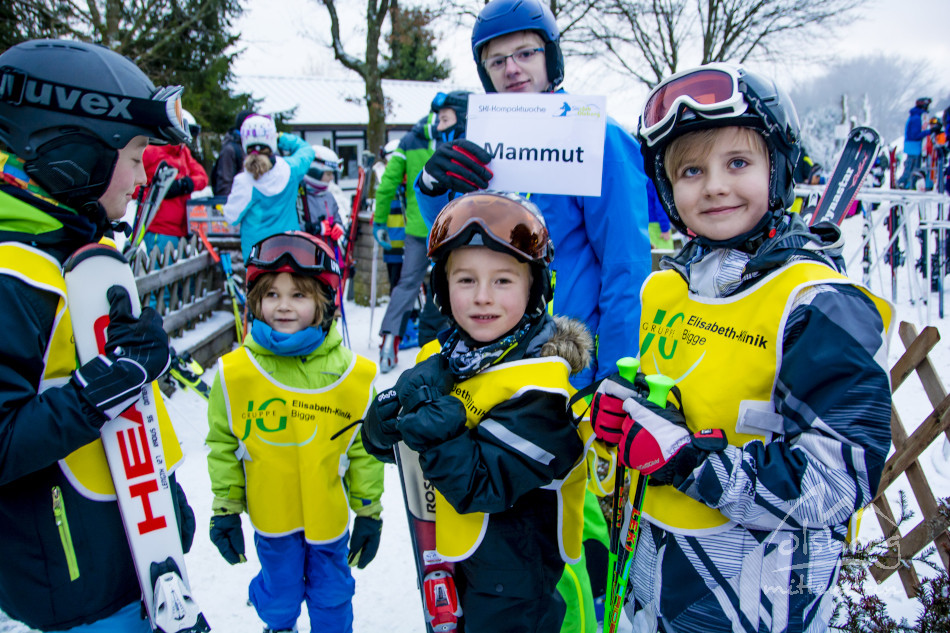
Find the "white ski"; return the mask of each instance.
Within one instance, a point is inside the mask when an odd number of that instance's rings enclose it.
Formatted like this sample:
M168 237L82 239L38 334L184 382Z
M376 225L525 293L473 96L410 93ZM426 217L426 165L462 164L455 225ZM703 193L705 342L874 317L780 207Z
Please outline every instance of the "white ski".
M101 436L147 612L153 629L162 633L199 633L211 630L191 595L163 451L156 407L151 386L142 387L141 399L120 415L101 427ZM113 247L93 243L78 250L64 265L65 279L76 348L80 363L88 362L104 350L109 319L108 289L114 285L124 286L128 291L134 314L138 315L141 310L133 273L125 258Z

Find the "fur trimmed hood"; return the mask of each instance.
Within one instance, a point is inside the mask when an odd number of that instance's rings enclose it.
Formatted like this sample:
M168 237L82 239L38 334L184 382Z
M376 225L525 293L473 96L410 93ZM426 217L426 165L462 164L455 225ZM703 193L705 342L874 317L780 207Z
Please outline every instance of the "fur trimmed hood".
M575 374L588 367L591 361L591 353L593 349L593 338L585 324L575 319L563 316L554 316L555 332L542 344L540 354L542 356L558 356L565 359L571 367L571 373Z

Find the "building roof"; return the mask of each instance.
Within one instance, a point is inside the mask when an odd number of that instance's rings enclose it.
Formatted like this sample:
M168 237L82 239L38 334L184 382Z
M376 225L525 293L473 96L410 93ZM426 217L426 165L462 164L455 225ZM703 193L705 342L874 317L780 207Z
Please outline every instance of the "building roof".
M258 111L268 114L297 108L289 123L296 126L317 125L367 125L368 115L365 103L365 84L361 78L290 77L274 76L246 75L236 77L233 88L237 93L248 93L260 101ZM471 87L445 83L383 79L383 91L387 101L386 120L388 125L412 125L428 112L433 98L439 92L448 92L456 90L475 90Z

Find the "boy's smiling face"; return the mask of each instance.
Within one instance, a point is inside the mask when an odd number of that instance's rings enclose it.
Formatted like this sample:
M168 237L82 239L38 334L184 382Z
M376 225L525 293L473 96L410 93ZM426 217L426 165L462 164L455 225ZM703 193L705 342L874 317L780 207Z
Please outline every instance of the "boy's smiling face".
M675 141L667 151L668 155L677 143L683 145L676 151L682 151L681 160L675 160L670 176L676 209L685 225L697 235L716 241L728 240L751 230L768 211L770 170L768 154L764 140L755 132L746 128L725 127L711 131L711 144L707 147L701 142L696 142L696 135L705 134L701 132L685 135Z
M286 334L292 334L311 326L315 324L317 316L316 300L298 287L290 273L286 272L280 272L262 298L260 307L262 319L275 331Z
M495 251L483 246L471 246L457 249L450 254L446 265L451 311L455 322L474 340L485 343L495 340L510 330L519 322L526 312L532 279L529 265L518 261L513 256Z

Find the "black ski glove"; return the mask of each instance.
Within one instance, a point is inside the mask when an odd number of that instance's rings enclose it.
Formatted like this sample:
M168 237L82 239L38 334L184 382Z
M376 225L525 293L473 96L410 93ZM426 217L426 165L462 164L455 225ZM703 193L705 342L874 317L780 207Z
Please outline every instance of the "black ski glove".
M166 371L170 363L167 334L163 330L161 317L150 307L143 308L138 318L133 316L128 292L122 286L112 286L107 293L110 306L105 353L91 360L74 372L72 381L79 388L80 397L110 420L119 415L138 399L143 386L155 380Z
M485 149L466 139L460 139L440 145L426 163L419 180L420 189L427 195L440 195L449 190L461 193L467 193L481 189L487 189L493 174L486 166L491 160L491 156Z
M454 385L454 378L439 354L435 354L407 371L400 376L394 388L401 406L403 415L411 413L421 406L430 403L451 392Z
M382 520L367 517L357 516L354 521L352 534L349 543L349 553L347 561L349 566L364 569L376 556L381 538Z
M245 553L245 547L240 514L227 514L212 516L210 524L210 539L227 562L232 565L246 562Z
M395 389L390 388L377 395L370 407L361 427L361 436L364 448L372 455L378 459L391 463L394 461L393 446L402 439L397 429L396 424L401 406L396 395Z
M175 480L175 488L176 516L184 554L188 553L192 546L196 529L196 523L194 511L190 506L181 485Z
M426 450L462 435L466 429L466 414L465 407L459 399L450 395L445 395L422 406L414 413L402 416L397 423L397 428L407 446L420 453Z
M182 196L189 195L194 191L195 186L193 180L187 175L172 182L167 192L165 197L169 199Z

